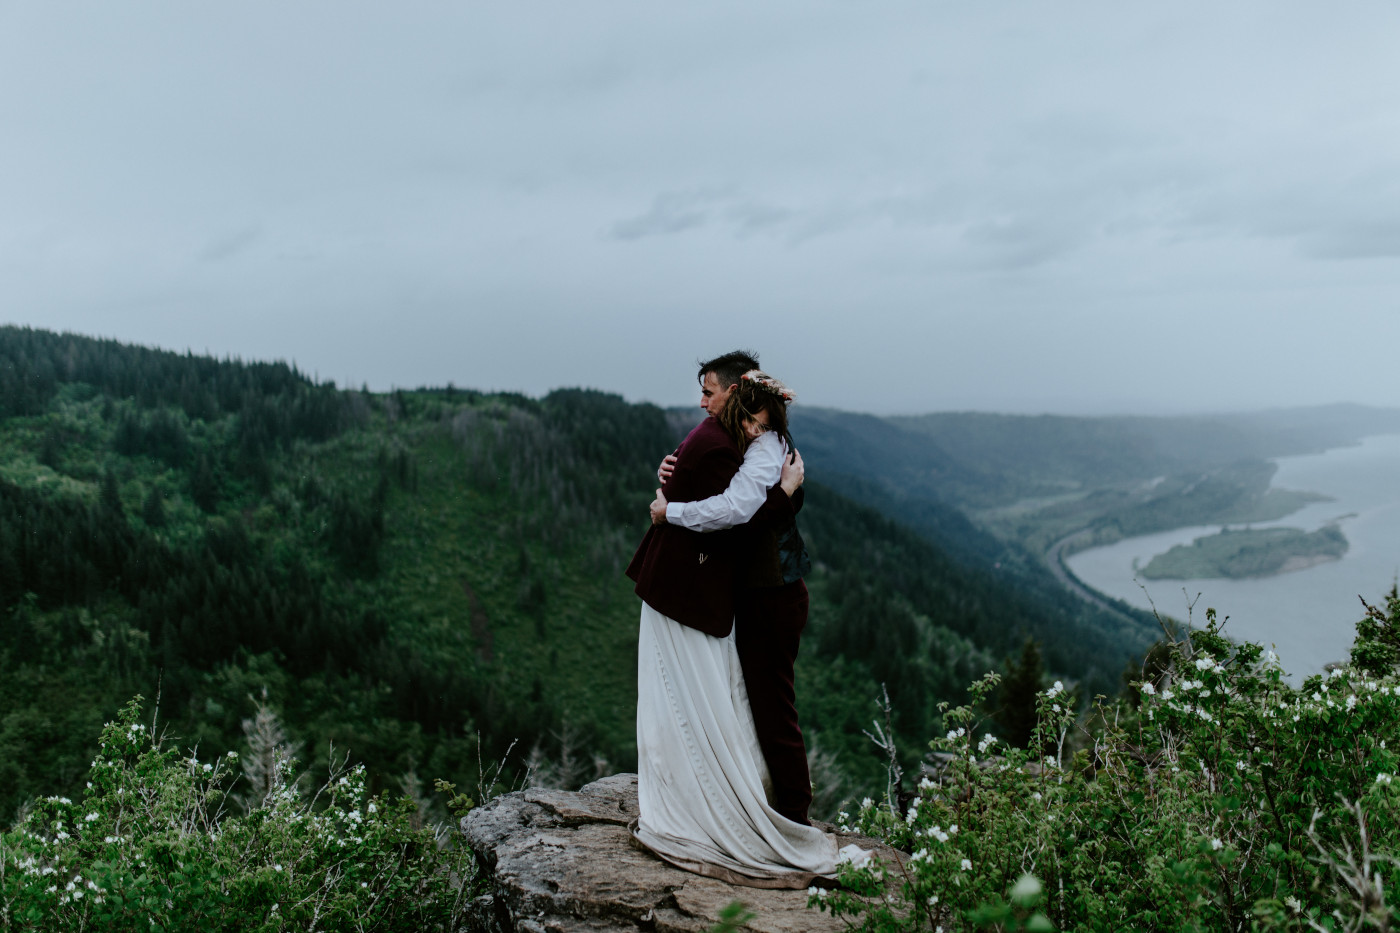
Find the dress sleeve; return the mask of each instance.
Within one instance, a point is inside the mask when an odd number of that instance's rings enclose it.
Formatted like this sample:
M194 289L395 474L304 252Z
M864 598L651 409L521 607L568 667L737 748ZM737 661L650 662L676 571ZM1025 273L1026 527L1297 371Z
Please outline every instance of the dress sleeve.
M748 446L739 470L723 493L696 502L669 502L666 511L666 522L693 531L716 531L743 524L751 520L767 499L769 489L779 483L784 453L782 440L768 431Z

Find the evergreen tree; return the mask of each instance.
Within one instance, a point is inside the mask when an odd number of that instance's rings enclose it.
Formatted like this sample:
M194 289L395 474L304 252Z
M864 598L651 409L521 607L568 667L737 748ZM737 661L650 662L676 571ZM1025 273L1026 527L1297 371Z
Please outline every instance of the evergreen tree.
M51 427L43 435L39 451L37 456L38 462L55 470L59 469L62 450L58 432Z
M123 515L124 511L118 483L114 472L109 469L104 471L101 487L100 501L103 508L115 514Z
M142 512L142 518L148 527L156 528L163 527L166 523L166 518L163 495L158 487L153 486L143 503Z
M1029 743L1037 721L1036 704L1038 695L1044 688L1045 673L1038 643L1033 638L1025 639L1019 659L1014 661L1009 657L1005 662L1005 671L997 693L998 707L992 716L1002 730L1002 738L1010 744L1025 748Z
M192 499L203 511L211 513L216 510L219 494L218 477L208 455L201 455L190 477L190 494Z

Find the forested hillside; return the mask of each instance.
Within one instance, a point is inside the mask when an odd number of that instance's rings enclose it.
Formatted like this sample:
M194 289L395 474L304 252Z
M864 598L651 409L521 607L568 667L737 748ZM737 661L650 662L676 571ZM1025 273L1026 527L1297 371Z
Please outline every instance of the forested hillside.
M0 818L34 795L57 793L82 782L101 723L135 693L146 695L184 742L212 750L240 747L243 722L264 692L315 766L332 746L369 765L375 782L397 788L403 776L474 782L479 763L501 760L518 776L530 747L546 759L568 753L613 770L634 766L636 599L621 572L645 528L656 462L677 440L664 412L592 390L560 390L540 399L446 388L376 394L317 383L286 364L214 359L6 326L0 336ZM1096 691L1114 691L1125 661L1148 643L1149 631L1041 599L993 561L972 562L824 486L814 469L801 524L814 558L812 619L799 668L799 697L809 733L851 791L875 779L881 766L865 736L881 681L887 684L911 755L936 728L936 703L959 698L971 678L1018 651L1028 634L1042 642L1050 670Z

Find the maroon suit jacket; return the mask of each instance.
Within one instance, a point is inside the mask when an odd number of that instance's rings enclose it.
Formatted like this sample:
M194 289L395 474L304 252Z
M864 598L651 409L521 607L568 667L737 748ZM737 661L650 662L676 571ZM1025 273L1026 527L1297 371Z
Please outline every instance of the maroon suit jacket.
M651 526L625 572L636 584L635 593L654 609L676 621L716 637L728 636L733 626L735 538L733 531L698 533L665 523ZM661 488L670 501L696 501L724 492L743 461L739 450L713 417L706 417L679 446L674 472Z

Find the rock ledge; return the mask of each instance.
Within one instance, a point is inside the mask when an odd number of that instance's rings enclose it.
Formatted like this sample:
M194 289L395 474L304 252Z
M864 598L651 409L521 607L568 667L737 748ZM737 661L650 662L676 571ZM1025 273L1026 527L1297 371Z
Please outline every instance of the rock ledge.
M653 933L702 933L712 927L723 908L738 900L756 914L742 929L762 933L820 933L846 930L845 922L807 907L806 890L771 890L732 885L677 869L633 845L626 825L638 816L636 774L617 774L585 786L577 792L535 789L503 795L472 811L461 823L465 837L487 876L492 892L475 902L475 920L492 933L600 933L604 931L649 931ZM838 834L840 846L852 841L892 862L901 855L871 839L853 834Z

